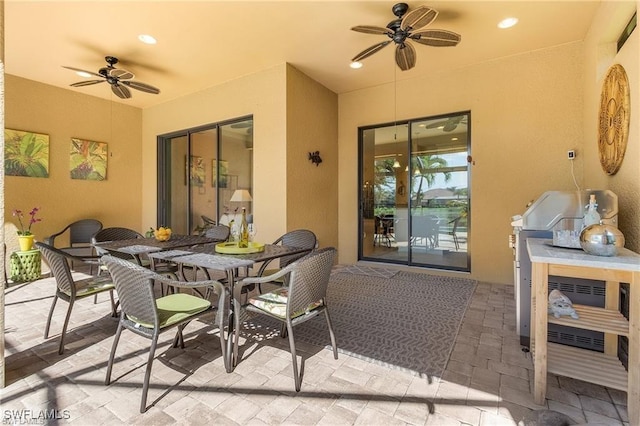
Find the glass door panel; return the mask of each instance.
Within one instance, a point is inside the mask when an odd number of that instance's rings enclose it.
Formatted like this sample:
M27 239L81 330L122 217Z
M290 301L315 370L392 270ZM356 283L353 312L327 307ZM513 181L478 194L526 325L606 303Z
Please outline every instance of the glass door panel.
M189 212L190 216L191 232L196 231L197 227L205 226L203 216L215 220L217 209L217 201L215 179L213 175L215 171L218 147L217 140L218 129L214 128L195 132L190 134L190 169L189 176L190 198L191 202Z
M464 271L470 271L468 247L469 173L467 159L470 151L469 112L409 121L405 123L360 129L360 196L361 206L360 223L361 235L359 255L361 259Z

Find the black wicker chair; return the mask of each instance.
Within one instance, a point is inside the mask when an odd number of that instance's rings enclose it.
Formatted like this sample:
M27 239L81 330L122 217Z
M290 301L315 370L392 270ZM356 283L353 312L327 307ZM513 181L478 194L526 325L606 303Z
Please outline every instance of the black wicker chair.
M67 311L61 334L58 354L62 354L64 350L64 345L65 337L72 309L76 300L96 295L96 294L107 291L110 293L112 315L116 317L116 304L113 295L114 285L110 277L91 277L86 279L76 280L72 276L69 264L72 261L79 262L83 262L83 258L71 255L61 250L44 243L36 242L35 245L40 251L51 270L56 282L56 290L47 321L44 334L44 339L48 338L52 318L57 300L60 299L67 301L69 305Z
M183 329L188 323L209 313L217 311L215 322L219 329L221 350L225 365L228 369L228 360L226 354L226 340L224 336L224 311L227 301L224 286L216 281L185 282L173 280L131 262L111 256L105 256L101 259L107 267L114 281L121 305L121 315L108 362L105 384L109 386L117 346L123 329L127 329L136 334L150 339L151 343L143 385L140 409L141 414L145 412L151 369L159 336L162 332L178 328L172 346L184 348ZM206 287L218 296L218 303L216 308L207 300L185 293L175 293L156 299L153 288L154 281L176 288L190 289Z
M302 364L299 375L297 361L293 327L323 313L325 314L335 359L338 359L337 346L334 333L329 314L326 297L327 288L336 253L336 249L331 247L317 250L282 269L274 275L261 277L250 277L240 280L234 287L235 333L233 344L233 360L237 363L240 331L242 324L242 318L251 313L266 315L284 323L288 335L293 367L293 372L296 391L300 391L303 371ZM257 284L271 282L275 279L287 275L289 287L279 287L272 291L252 297L245 304L241 303L243 288ZM283 327L283 338L285 328Z

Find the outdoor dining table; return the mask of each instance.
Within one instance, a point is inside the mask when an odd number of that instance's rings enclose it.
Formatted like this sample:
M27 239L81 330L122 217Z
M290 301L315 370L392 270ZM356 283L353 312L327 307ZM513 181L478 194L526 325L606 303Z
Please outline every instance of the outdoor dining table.
M225 285L230 297L230 302L228 321L228 332L226 340L227 348L226 352L227 356L227 372L233 371L237 355L233 350L234 346L232 341L234 323L233 318L233 289L240 268L247 270L256 263L263 262L286 256L308 252L308 249L288 246L265 244L263 251L254 253L242 254L224 254L216 252L214 245L192 247L187 250L172 250L147 254L152 260L161 260L176 263L181 271L184 265L201 268L206 271L208 269L226 272L227 279ZM186 279L185 273L180 274Z
M189 247L219 242L221 241L203 236L193 235L183 235L173 234L169 240L165 241L159 241L154 238L138 238L95 243L94 246L112 252L116 252L131 255L141 265L140 255L156 252L186 247Z

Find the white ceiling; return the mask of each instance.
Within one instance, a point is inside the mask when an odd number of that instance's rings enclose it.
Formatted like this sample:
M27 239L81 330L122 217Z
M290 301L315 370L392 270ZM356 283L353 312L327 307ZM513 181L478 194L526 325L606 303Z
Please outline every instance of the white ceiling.
M386 36L358 33L349 29L356 25L384 26L394 18L391 9L394 1L149 1L99 1L5 0L5 73L143 108L155 105L287 62L336 93L343 93L429 73L459 68L508 56L583 39L600 1L409 1L410 9L423 4L439 11L439 15L429 28L450 30L461 34L462 40L457 47L437 48L416 44L417 66L403 73L395 65L392 44L365 60L361 70L349 69L350 59L364 49L384 40ZM62 65L96 72L103 65L105 55L117 56L121 62L116 66L134 72L136 80L161 88L159 96L133 90L133 99L122 100L114 96L107 83L71 89L68 85L83 79ZM520 23L515 27L504 31L497 28L498 21L509 16L519 17ZM158 45L143 45L136 37L144 32L158 38Z

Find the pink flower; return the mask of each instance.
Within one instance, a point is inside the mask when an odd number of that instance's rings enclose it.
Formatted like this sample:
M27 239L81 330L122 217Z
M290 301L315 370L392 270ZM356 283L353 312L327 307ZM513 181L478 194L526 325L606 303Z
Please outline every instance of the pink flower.
M29 223L26 229L21 219L25 216L21 210L14 209L12 213L16 218L17 216L20 228L17 232L19 236L25 236L32 235L31 229L32 225L36 223L41 221L42 219L35 217L40 209L35 207L29 212L30 218Z

